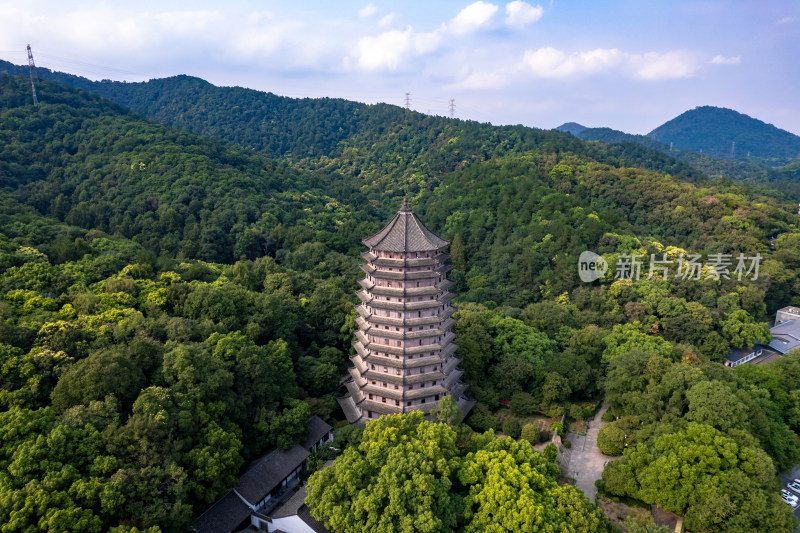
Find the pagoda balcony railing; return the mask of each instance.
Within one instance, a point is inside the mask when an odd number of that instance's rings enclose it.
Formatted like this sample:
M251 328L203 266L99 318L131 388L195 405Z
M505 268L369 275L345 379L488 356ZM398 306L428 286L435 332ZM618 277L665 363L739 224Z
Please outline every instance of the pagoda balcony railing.
M438 265L429 270L417 271L390 271L383 269L378 269L368 263L363 263L359 265L365 273L376 278L390 280L418 280L436 278L452 269L451 265Z
M413 389L409 390L398 390L391 388L385 388L380 386L368 384L362 388L362 392L369 401L369 394L385 397L391 400L412 400L439 394L445 394L448 389L441 385L431 385L424 387L417 386Z
M380 257L370 252L363 252L361 255L365 260L377 266L383 266L397 268L405 268L423 266L431 266L444 261L448 254L443 253L438 253L432 257L424 258L394 258Z
M433 386L424 387L420 388L416 388L412 390L405 391L405 396L404 396L406 400L412 400L422 398L426 398L429 396L433 396L437 394L441 396L447 394L448 390L441 385L435 385Z
M368 323L363 318L359 317L356 320L365 335L370 335L381 338L381 337L394 340L415 340L443 336L449 332L438 329L429 329L413 331L397 331L394 329L381 329ZM378 341L371 341L374 346Z
M407 359L404 367L409 369L432 365L440 365L444 363L444 359L437 355L427 356L411 359Z
M377 401L366 399L359 403L359 407L362 411L364 416L367 416L370 410L375 415L385 415L398 414L403 412L402 401L400 406L395 405L394 400L390 403L384 403Z
M441 329L446 329L450 327L455 323L455 319L450 318L455 309L449 305L435 316L421 317L406 317L406 318L386 316L381 314L374 314L370 312L366 305L362 304L355 307L360 316L365 320L372 324L388 325L393 326L413 326L437 324L442 323ZM449 321L452 320L452 325Z
M442 290L435 286L419 287L410 287L406 288L402 287L387 287L376 285L368 281L364 283L359 282L360 285L375 295L399 297L437 296Z
M416 301L417 302L392 301L373 298L361 291L356 293L363 303L368 303L371 307L381 309L400 311L420 311L428 309L432 309L441 308L445 302L439 299Z

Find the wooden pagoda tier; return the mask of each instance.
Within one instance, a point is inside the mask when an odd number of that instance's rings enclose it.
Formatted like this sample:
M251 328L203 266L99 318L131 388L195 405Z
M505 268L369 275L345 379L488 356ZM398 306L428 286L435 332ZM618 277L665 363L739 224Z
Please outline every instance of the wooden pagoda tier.
M349 422L362 425L367 421L383 415L421 410L426 413L437 408L440 400L447 395L453 396L465 416L475 403L464 396L467 385L460 381L463 371L457 368L460 361L455 355L458 346L452 328L455 323L451 301L454 295L447 291L453 284L445 277L451 267L444 262L450 257L441 249L449 243L428 230L405 203L385 229L362 241L370 250L362 254L367 263L360 265L366 276L359 282L362 290L356 293L359 298L356 339L353 343L355 354L351 356L352 366L342 382L348 392L338 400Z

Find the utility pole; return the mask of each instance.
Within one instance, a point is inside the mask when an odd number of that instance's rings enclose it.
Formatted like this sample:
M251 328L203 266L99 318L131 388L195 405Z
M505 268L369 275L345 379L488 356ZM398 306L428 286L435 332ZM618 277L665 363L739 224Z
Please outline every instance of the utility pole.
M33 57L31 47L28 43L27 48L27 52L28 56L30 77L32 93L33 100L34 106L38 105L38 101L37 97L34 83L34 79L38 79L36 72L36 68Z
M450 118L454 118L455 110L455 100L451 98L449 101L449 112Z
M411 98L411 94L410 92L406 92L405 95L405 108L406 110L410 110Z

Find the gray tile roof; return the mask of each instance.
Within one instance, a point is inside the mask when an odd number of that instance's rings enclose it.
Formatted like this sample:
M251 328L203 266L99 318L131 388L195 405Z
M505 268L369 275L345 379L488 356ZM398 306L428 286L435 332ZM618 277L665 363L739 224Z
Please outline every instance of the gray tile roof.
M738 361L753 353L757 351L757 347L750 348L748 347L744 347L742 348L735 348L727 355L725 359L733 363Z
M784 355L791 350L800 347L800 320L792 319L772 327L770 330L773 336L773 340L768 345L773 349Z
M309 452L300 445L296 444L287 451L276 450L257 460L253 466L240 477L235 490L252 504L258 503L309 457Z
M195 523L195 531L198 533L229 533L237 529L245 520L249 521L251 510L235 493L233 490L229 490L226 494L198 518Z
M318 521L311 516L310 510L307 505L303 505L298 511L298 516L316 533L330 533L330 531L325 527L323 523Z
M337 398L337 400L343 411L349 423L353 424L360 420L362 416L361 412L356 405L354 399L349 394L343 397Z
M411 252L436 250L446 246L450 242L440 238L428 229L413 212L404 200L404 204L387 226L374 235L363 240L363 244L374 250L401 252Z
M309 431L308 435L305 441L302 445L304 448L308 450L312 448L314 444L327 435L328 432L332 430L332 427L317 416L315 415L308 419Z

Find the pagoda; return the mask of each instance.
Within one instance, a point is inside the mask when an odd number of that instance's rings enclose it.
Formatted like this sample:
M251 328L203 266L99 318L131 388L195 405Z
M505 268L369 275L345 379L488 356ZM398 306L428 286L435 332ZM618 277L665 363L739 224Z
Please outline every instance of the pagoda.
M440 400L448 394L454 398L465 416L475 403L462 395L468 386L459 380L464 372L456 367L460 361L455 355L458 346L455 342L452 294L447 289L454 284L445 277L451 266L444 263L450 256L441 250L449 244L425 227L404 199L404 204L387 226L374 235L361 242L370 249L361 255L367 262L361 265L367 276L359 281L363 290L356 292L359 298L356 339L353 343L355 354L351 356L352 366L343 381L348 393L338 400L349 422L363 426L366 421L385 415L419 410L427 413L437 408Z

